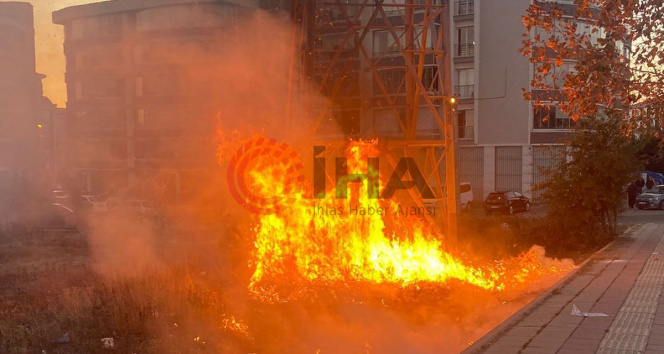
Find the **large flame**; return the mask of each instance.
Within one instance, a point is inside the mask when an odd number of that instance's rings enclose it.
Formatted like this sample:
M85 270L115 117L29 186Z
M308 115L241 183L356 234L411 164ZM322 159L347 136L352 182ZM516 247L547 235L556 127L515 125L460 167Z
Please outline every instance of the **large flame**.
M446 251L443 237L419 215L410 215L408 208L401 205L395 200L383 200L369 197L366 183L348 183L351 190L348 199L336 199L331 191L324 199L312 199L306 191L296 193L288 207L276 213L260 216L255 229L255 249L253 263L255 270L251 279L250 290L259 293L264 291L263 284L302 283L329 284L339 282L391 283L401 286L422 282L444 283L454 279L488 290L501 291L511 282L524 282L529 275L559 271L556 267L543 267L533 252L505 262L496 262L483 266L476 266ZM377 141L352 141L345 150L349 174L379 173L368 169L367 158L378 156ZM264 170L254 170L246 176L259 192L284 190L284 179L275 174L275 164L257 163L256 167L265 166Z

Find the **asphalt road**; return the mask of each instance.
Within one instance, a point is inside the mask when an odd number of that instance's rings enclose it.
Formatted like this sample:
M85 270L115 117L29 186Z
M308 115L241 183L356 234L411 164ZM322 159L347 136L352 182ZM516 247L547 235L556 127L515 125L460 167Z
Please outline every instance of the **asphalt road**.
M632 209L626 208L623 214L619 217L618 222L621 224L632 224L649 223L664 224L664 210L640 210L636 208Z
M664 210L640 210L636 208L630 209L625 205L625 211L619 216L618 220L619 224L629 225L647 223L664 224ZM538 205L532 205L531 212L520 212L515 215L522 218L541 217L546 215L546 207L543 205L536 204ZM471 211L476 217L481 218L485 217L484 211L480 208L476 208Z

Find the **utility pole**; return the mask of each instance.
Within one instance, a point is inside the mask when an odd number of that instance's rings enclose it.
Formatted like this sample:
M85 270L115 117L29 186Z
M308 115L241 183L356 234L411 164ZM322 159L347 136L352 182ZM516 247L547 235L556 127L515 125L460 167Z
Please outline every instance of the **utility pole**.
M457 227L459 204L459 190L458 173L456 165L457 157L455 126L455 113L456 101L452 84L451 71L451 58L453 51L451 40L450 23L452 2L448 0L446 5L443 10L443 29L442 44L444 52L443 57L442 73L444 96L447 97L443 100L445 151L445 176L447 215L447 232L446 237L450 245L456 246L458 229Z
M456 165L457 156L455 126L454 121L456 100L453 96L445 100L444 105L445 135L445 175L447 214L447 233L446 238L451 245L456 245L458 229L457 225L459 205L459 192L458 171Z

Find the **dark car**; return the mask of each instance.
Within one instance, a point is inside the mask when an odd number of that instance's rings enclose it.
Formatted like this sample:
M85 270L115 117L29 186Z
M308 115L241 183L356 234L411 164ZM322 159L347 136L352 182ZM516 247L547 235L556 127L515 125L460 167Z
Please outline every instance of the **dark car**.
M636 207L639 209L664 209L664 185L657 185L641 194L636 197Z
M485 210L487 214L495 211L500 212L504 212L510 214L514 214L514 212L519 210L526 211L530 211L530 203L529 198L526 197L519 192L514 190L507 191L498 191L490 193L485 200Z

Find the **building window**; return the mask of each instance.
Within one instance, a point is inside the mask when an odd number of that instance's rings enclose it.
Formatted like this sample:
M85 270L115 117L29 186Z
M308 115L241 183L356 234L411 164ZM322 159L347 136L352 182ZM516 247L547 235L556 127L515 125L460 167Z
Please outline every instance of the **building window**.
M185 107L174 105L167 105L163 106L154 106L136 109L136 118L137 128L142 129L177 129L182 127L182 123L186 121L185 117L187 117L189 113L193 111L193 109L186 109ZM195 122L187 122L187 126L190 127L195 126Z
M474 14L474 0L458 0L454 2L454 15L461 15Z
M328 6L323 6L319 9L317 14L317 18L323 23L331 21L345 21L346 19L343 12L344 11L346 16L351 19L354 19L358 12L359 6L347 6L343 7L343 10L338 6L334 5L326 5ZM361 0L345 0L344 3L351 4L359 4Z
M95 162L102 161L123 160L127 158L127 146L124 140L109 139L107 140L86 140L78 141L76 145L76 160L79 162Z
M171 96L178 95L181 91L181 84L178 75L167 73L158 74L142 77L137 77L135 81L136 83L136 96Z
M474 97L474 71L473 67L468 69L460 69L456 70L456 76L455 95L460 99L468 99Z
M124 83L122 79L114 78L98 78L96 79L91 79L84 81L76 81L74 88L74 94L77 99L86 99L109 98L118 98L123 96L124 92Z
M347 36L345 32L341 34L331 34L321 35L316 42L316 47L320 50L325 52L330 51L336 51L340 49L347 50L351 50L355 48L355 36L351 34L352 35Z
M105 16L101 16L78 19L73 21L71 31L73 39L78 39L94 37L111 36L122 35L122 19L121 15L107 15Z
M122 65L123 59L123 53L122 48L114 46L111 47L107 46L103 46L99 47L90 47L77 52L74 56L74 60L72 60L72 67L79 69L87 68L106 67L118 65Z
M399 40L399 42L396 42L394 37L391 32L386 30L380 31L373 31L373 56L378 56L386 54L395 54L399 52L399 46L404 47L405 45L404 30L395 30L395 33Z
M146 109L142 108L141 108L137 110L137 124L140 126L144 126L146 122Z
M455 57L468 57L474 55L474 26L468 26L466 27L460 27L456 29L456 40Z
M403 29L398 29L393 31L398 38L398 42L396 41L391 31L386 30L374 31L373 34L373 56L390 55L395 54L399 52L399 45L402 49L406 47L406 36ZM420 50L422 43L422 36L424 27L420 25L413 28L413 50ZM431 28L427 28L427 36L425 46L426 49L432 49L434 43L433 39L434 35L432 32ZM433 29L437 32L438 25L437 23Z
M83 98L82 82L80 81L76 81L74 87L74 95L77 100L79 100Z
M430 92L440 92L440 85L438 71L438 66L430 66L428 67L424 67L422 78L422 82L425 88Z
M123 109L111 108L92 108L89 110L76 112L76 113L72 120L71 127L74 130L79 130L83 131L92 130L115 130L124 129L126 121Z
M541 75L543 79L542 82L546 89L563 89L565 77L569 74L575 72L574 65L575 67L575 62L571 61L566 61L560 66L556 66L554 60L551 60L547 63L549 64L549 68L546 74L542 74L540 68L542 64L537 62L534 66L534 74Z
M231 25L234 23L233 19L239 17L239 6L227 4L212 5L196 4L189 4L178 6L167 6L149 9L138 12L136 16L137 24L137 30L140 32L187 28L199 28L220 27L223 25Z
M472 110L457 111L458 135L458 139L474 139L474 111Z
M400 128L398 120L403 120L403 117L405 117L405 110L397 108L397 112L400 116L396 116L394 110L387 108L388 109L383 108L379 109L374 109L374 133L381 135L398 135L400 132Z
M534 129L572 129L575 124L574 120L553 104L542 104L540 105L533 105Z
M441 130L435 119L433 114L428 106L419 106L417 113L417 124L416 128L418 134L437 134L441 132Z
M405 69L378 69L377 72L381 82L385 89L389 94L401 94L405 93ZM374 80L374 95L382 95L382 91L378 82Z

